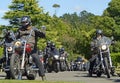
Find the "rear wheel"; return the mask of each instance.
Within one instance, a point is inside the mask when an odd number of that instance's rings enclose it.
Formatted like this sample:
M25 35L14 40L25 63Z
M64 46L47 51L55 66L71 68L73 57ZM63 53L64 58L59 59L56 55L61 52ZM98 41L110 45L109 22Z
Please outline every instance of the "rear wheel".
M35 72L33 72L26 76L28 80L35 80L36 76L37 76L37 72L33 71Z
M102 73L103 72L98 71L96 72L97 76L97 77L101 77Z
M51 73L53 69L50 65L47 64L46 69L48 73Z
M6 78L4 79L10 79L11 77L10 71L6 71Z
M25 67L27 75L26 76L28 80L35 80L35 79L37 75L37 70L34 70L35 68L38 69L35 67L36 68L32 67L36 65L35 64L33 61L33 65L29 66L31 65L26 66L26 69Z

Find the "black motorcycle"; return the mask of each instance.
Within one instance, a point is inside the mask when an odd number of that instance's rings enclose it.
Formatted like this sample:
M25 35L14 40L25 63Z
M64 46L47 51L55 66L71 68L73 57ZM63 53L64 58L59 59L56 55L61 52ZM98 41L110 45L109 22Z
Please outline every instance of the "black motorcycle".
M112 63L110 53L109 47L111 44L111 40L105 37L106 38L103 38L99 41L97 43L96 49L98 53L95 58L96 58L95 61L96 59L95 64L93 68L93 73L94 73L99 77L103 74L107 75L107 78L110 78L110 74L112 71Z
M49 73L53 71L57 72L56 73L60 71L60 61L59 56L60 58L59 51L57 50L53 51L52 52L51 50L50 55L47 60L46 67L46 68Z
M12 30L8 30L4 29L3 32L4 34L4 38L1 44L3 45L4 49L3 54L4 54L2 58L1 59L2 64L2 68L6 73L7 76L6 76L8 80L10 77L10 63L11 55L12 55L14 51L13 50L14 42L16 39L13 31Z

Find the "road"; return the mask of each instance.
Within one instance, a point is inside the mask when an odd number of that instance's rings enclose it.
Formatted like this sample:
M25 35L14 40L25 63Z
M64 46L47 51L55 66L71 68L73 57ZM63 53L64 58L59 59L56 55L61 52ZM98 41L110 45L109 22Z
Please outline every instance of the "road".
M50 73L46 73L46 77L47 81L62 81L73 82L88 83L120 83L120 77L116 76L113 77L113 76L110 78L108 78L104 75L103 75L100 77L92 76L94 77L89 77L87 76L87 72L86 71L82 72L84 71L64 71L66 72L62 72L54 73L56 72ZM4 79L5 75L5 73L0 73L0 79ZM36 80L41 80L41 78L39 77L37 77Z
M52 81L62 81L60 80L64 81L68 81L73 82L71 81L75 82L90 83L120 83L120 77L116 76L113 77L112 75L112 77L108 79L105 75L103 75L100 77L99 78L95 76L91 77L88 77L87 73L88 74L85 70L85 72L81 71L66 71L66 72L52 73L46 73L47 80Z

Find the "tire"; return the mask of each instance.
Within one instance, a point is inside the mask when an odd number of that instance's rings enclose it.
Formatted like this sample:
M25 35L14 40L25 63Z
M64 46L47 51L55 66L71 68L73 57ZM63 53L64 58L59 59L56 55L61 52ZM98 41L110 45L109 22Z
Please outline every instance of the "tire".
M37 75L36 71L34 74L30 74L26 76L28 80L35 80Z
M111 69L111 72L110 72L112 76L115 76L115 68L113 66Z
M50 72L51 74L52 70L51 66L47 65L46 69L49 74Z
M11 76L10 71L6 71L5 74L6 72L6 78L4 79L11 79Z
M120 74L117 75L120 77Z
M20 62L19 55L18 54L14 54L11 56L10 63L10 70L11 78L14 79L18 79L19 75L20 66ZM22 77L22 76L21 75L21 77Z
M60 70L60 66L59 62L56 62L54 65L54 70L57 74Z
M30 67L33 65L29 66L26 66L25 70L26 68L26 73L27 73L26 76L28 80L35 80L37 75L37 71L35 70L31 70L34 68ZM28 74L27 72L28 70L29 72ZM34 62L33 63L35 66Z
M93 72L91 72L93 71L89 69L88 71L89 75L88 73L89 77L92 77Z
M110 79L110 71L108 63L108 61L107 57L104 57L104 61L105 71L108 79L109 77Z
M101 77L102 73L99 71L96 72L97 76L97 77Z
M66 70L66 66L65 62L61 62L60 65L61 71L65 71Z

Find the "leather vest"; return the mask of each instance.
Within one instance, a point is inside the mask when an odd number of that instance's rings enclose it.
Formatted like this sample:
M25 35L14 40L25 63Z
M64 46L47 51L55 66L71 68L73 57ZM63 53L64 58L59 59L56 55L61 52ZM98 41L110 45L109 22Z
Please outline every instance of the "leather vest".
M27 39L27 42L30 43L35 44L35 31L32 29L26 30L28 29L21 29L20 28L19 33L20 38Z

